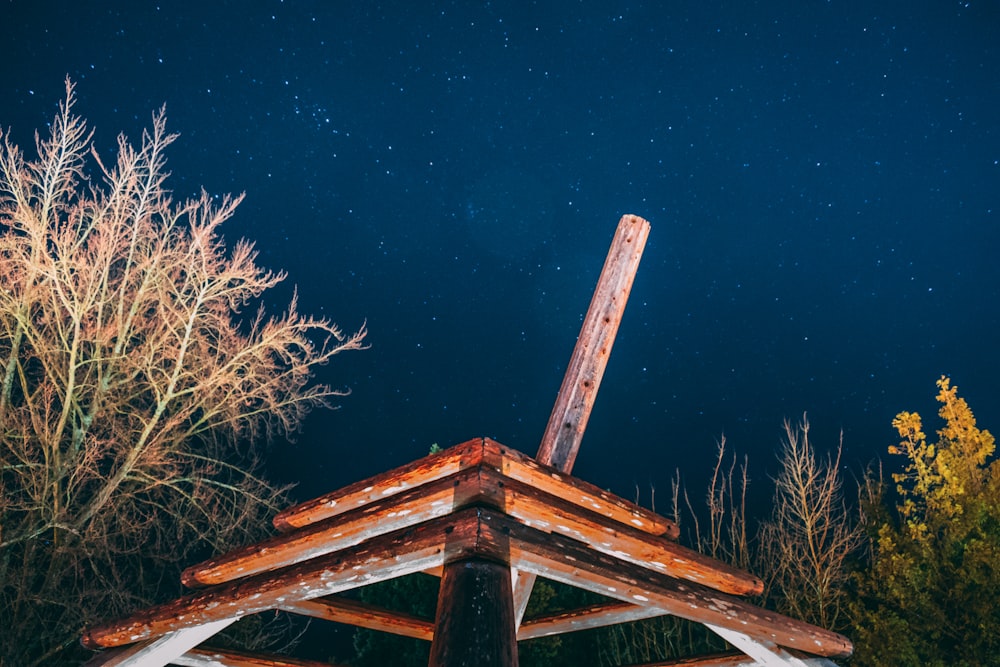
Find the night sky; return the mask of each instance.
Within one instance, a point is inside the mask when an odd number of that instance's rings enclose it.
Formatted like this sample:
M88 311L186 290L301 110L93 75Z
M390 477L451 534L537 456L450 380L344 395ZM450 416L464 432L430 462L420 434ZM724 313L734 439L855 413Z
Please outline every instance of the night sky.
M0 123L23 148L53 116L69 74L102 153L110 154L120 131L136 139L165 102L169 129L182 135L167 153L175 196L247 192L247 199L224 231L231 242L242 236L256 241L264 265L289 270L289 281L269 301L280 307L298 284L303 311L329 316L349 330L368 322L370 350L341 357L322 378L352 391L337 411L313 413L296 443L275 442L269 465L275 477L299 482L298 496L307 498L421 457L433 442L445 446L485 434L532 455L536 450L617 221L626 212L651 220L651 235L574 473L628 497L652 484L665 491L677 466L695 490L703 487L719 435L751 459L753 485L767 496L782 419L809 412L815 444L828 450L843 430L847 466L857 471L896 440L890 421L899 410L919 410L933 429L935 379L948 373L987 429L1000 430L997 251L1000 246L1000 6L996 1L856 2L797 0L770 2L159 2L14 2L0 3Z

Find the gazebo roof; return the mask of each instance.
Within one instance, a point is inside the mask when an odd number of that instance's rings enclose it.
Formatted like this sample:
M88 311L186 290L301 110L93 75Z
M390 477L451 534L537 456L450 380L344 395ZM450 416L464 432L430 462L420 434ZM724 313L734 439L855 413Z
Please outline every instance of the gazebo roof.
M243 616L276 609L432 640L435 629L430 621L336 597L337 593L421 571L437 571L447 563L475 557L509 564L512 568L597 593L614 601L571 612L525 621L516 632L519 640L670 614L708 625L739 647L739 636L772 652L779 647L825 657L849 656L852 644L843 636L752 605L738 597L761 593L759 578L676 543L677 528L671 521L489 439L480 437L284 511L274 521L284 533L186 569L183 583L201 590L85 632L84 645L97 649L187 636L199 643L205 639L199 629L221 627ZM162 662L143 661L142 665L167 664L186 652L166 651ZM205 664L188 657L182 664Z

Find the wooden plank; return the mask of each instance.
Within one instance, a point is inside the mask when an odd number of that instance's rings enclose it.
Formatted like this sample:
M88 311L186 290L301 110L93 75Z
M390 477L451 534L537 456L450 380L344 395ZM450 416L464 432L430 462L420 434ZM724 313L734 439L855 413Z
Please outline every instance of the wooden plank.
M740 595L760 594L763 582L753 575L714 560L667 539L647 534L627 524L620 524L589 509L593 505L585 502L577 505L539 490L539 486L564 491L568 485L561 482L555 487L539 483L533 476L523 477L536 482L532 486L506 477L498 470L484 464L351 511L228 553L187 569L182 573L182 581L190 587L213 585L294 564L348 547L386 532L445 515L460 507L473 503L487 503L534 527L550 532L556 532L590 544L597 549L680 578L688 579L727 592ZM613 497L601 500L597 509L607 511ZM573 493L566 493L570 498L580 501ZM510 456L503 456L498 462L508 461Z
M526 456L487 439L477 446L471 441L459 446L463 459L458 472L323 519L300 528L230 552L187 568L181 575L183 583L192 588L213 585L285 566L353 545L380 534L441 516L478 500L485 500L483 494L490 493L495 507L502 507L508 503L502 483L495 482L499 470L526 483L510 487L541 489L555 494L543 502L559 497L562 517L572 510L591 516L595 513L651 533L671 532L672 523L631 503L583 482L538 465ZM696 562L703 557L679 548L683 562ZM482 485L481 476L490 470L491 487L488 492ZM321 512L315 511L309 518L317 518ZM543 506L540 512L549 514Z
M668 539L647 534L628 525L619 524L600 515L584 511L580 508L525 484L503 477L493 471L484 471L481 478L484 496L493 495L491 486L495 486L496 504L502 506L504 513L519 520L523 524L546 532L560 534L586 544L593 549L632 563L640 567L694 582L735 595L759 595L763 590L763 581L754 575L711 558Z
M625 215L620 220L595 289L536 456L537 461L566 473L571 472L619 326L650 229L649 222L637 216ZM514 593L516 621L520 624L535 581L530 574L521 574L515 570Z
M178 628L168 633L163 633L139 644L121 650L104 652L95 656L87 662L87 667L161 667L171 663L191 649L213 636L239 619L231 615L227 617L217 618L209 622L188 627ZM123 643L131 643L143 638L139 637ZM90 648L100 648L100 646L90 645L83 643Z
M518 667L518 655L515 631L510 569L505 563L478 558L445 563L437 605L434 636L430 652L429 667Z
M434 628L433 621L339 596L331 596L318 599L283 604L281 608L286 611L330 621L428 641L433 640ZM525 621L516 635L518 641L635 621L663 615L662 611L619 601L615 601L537 617Z
M675 522L654 512L604 490L594 485L560 471L554 467L542 464L522 453L487 438L484 443L487 452L495 448L504 475L586 509L653 535L660 535L673 539L678 537L679 529ZM492 456L484 456L484 464L493 460Z
M653 662L640 665L630 665L626 667L757 667L756 661L743 653L734 653L730 652L697 657Z
M334 664L312 660L304 660L281 655L273 655L255 654L241 651L206 649L193 649L171 663L183 667L339 667Z
M478 467L459 471L450 476L371 503L245 547L237 549L184 570L180 578L186 586L193 588L214 585L298 563L343 549L384 534L449 514L475 500L481 492Z
M583 630L603 627L652 618L665 615L661 610L619 601L604 603L600 603L581 608L537 617L525 620L518 630L517 637L519 641Z
M289 531L345 512L442 478L477 463L482 454L482 438L477 438L425 457L403 466L358 482L284 510L274 517L273 523L279 531Z
M626 667L759 667L761 663L742 652L736 653L727 653L648 663L640 665L630 665ZM835 663L826 658L811 656L798 652L801 662L808 667L838 667Z
M341 490L319 497L283 511L275 519L275 525L284 532L303 527L441 479L462 470L481 465L491 465L518 480L536 486L574 503L651 533L676 538L680 531L674 522L653 512L549 466L541 464L524 454L488 438L478 438L465 442L401 467L351 485Z
M431 621L337 596L290 604L283 607L288 611L328 620L429 641L433 638L433 625ZM632 622L665 615L664 610L618 601L613 601L524 620L517 633L517 642L541 637ZM632 667L752 667L758 664L756 660L741 652L653 662ZM800 657L809 667L837 667L832 661L822 658Z
M512 565L538 576L581 588L618 600L651 607L692 621L735 630L755 639L825 657L849 657L853 648L850 640L836 633L754 606L739 599L692 582L682 581L593 550L574 540L536 530L495 512L482 510L478 550L483 553L496 549L509 558Z
M571 471L602 379L650 229L649 222L637 216L625 215L620 220L595 289L541 443L536 459L540 462L567 473Z
M405 613L384 608L339 596L285 603L281 606L283 610L330 621L423 640L431 641L433 637L434 625L432 620L421 618Z
M836 634L756 607L694 583L684 582L596 551L574 540L528 527L494 510L473 507L426 523L378 537L344 551L326 555L274 572L264 573L187 596L87 631L81 641L91 648L122 645L181 631L265 610L286 607L299 600L311 599L423 570L474 555L510 561L523 570L636 605L650 607L694 621L736 630L759 641L831 656L850 654L851 642Z
M708 656L704 656L639 664L628 665L622 667L759 667L760 663L748 655L741 653L727 653ZM801 660L809 667L837 667L833 662L825 658L805 657Z
M761 667L806 667L803 661L787 653L773 642L756 639L730 628L717 626L709 623L705 623L706 627L714 631L735 647L754 659Z
M529 572L524 572L520 570L513 563L512 574L512 583L515 611L515 620L518 629L523 621L534 585L536 576Z
M84 632L81 642L90 648L119 646L158 637L167 633L216 621L282 607L286 603L320 597L424 570L451 560L476 554L478 540L479 514L482 510L471 508L446 517L377 537L343 551L325 555L277 571L264 573L187 595L170 602L142 610L126 618L93 627Z

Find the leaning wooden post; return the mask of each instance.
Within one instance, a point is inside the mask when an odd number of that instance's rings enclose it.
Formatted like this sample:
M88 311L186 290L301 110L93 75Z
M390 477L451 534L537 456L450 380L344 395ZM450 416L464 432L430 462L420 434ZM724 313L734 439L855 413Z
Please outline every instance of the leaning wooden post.
M567 473L571 470L602 378L649 231L649 223L638 216L626 215L620 220L555 404L536 459ZM444 564L429 667L517 667L516 629L522 618L535 577L511 569L508 564L480 558L471 558Z
M446 563L442 574L429 667L518 667L518 661L510 569L508 565L481 558L475 558Z
M649 232L650 226L645 219L632 215L625 215L620 220L599 279L540 445L536 460L567 473L572 469L620 323Z
M624 215L619 222L595 290L539 448L536 460L567 473L572 469L618 329L650 229L649 221L634 215ZM534 581L534 575L518 572L513 590L517 626L521 622Z

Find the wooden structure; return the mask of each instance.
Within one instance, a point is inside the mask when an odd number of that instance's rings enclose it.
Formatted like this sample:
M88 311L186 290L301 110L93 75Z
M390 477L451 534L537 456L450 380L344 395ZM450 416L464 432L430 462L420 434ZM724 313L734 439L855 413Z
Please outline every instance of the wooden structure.
M757 607L739 598L761 592L760 579L677 544L677 528L671 521L569 475L614 338L648 231L648 222L634 216L622 217L537 456L533 458L480 437L286 510L273 520L279 535L188 568L181 577L194 593L87 630L82 643L94 649L121 647L95 656L92 665L198 665L222 667L316 667L319 663L195 648L201 643L243 616L276 609L431 641L431 666L517 666L516 641L670 614L706 625L735 647L740 654L685 660L677 665L831 665L827 658L851 655L851 642L837 634ZM432 621L361 603L338 595L344 591L421 571L441 575L436 618ZM522 621L524 608L536 576L592 591L609 600L586 608Z

